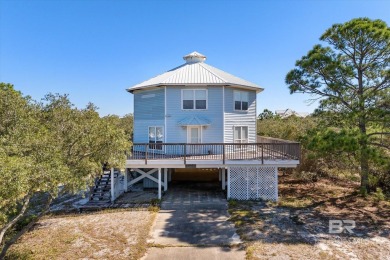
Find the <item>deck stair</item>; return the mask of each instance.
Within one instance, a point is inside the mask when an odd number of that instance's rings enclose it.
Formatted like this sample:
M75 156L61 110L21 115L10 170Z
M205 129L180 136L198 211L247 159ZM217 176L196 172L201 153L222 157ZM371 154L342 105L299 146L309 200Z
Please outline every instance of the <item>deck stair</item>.
M111 200L111 175L110 171L104 171L100 178L98 178L95 182L95 186L92 188L90 198L90 202L103 203L109 203Z
M108 207L111 203L111 171L109 170L105 170L102 175L95 180L95 184L91 189L89 201L82 207L83 210L92 209L97 209L104 208ZM118 172L114 171L114 179L118 178Z

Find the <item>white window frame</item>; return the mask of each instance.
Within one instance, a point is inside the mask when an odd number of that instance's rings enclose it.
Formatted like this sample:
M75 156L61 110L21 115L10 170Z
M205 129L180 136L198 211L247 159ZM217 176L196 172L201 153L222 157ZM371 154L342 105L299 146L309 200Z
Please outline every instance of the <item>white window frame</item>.
M237 142L235 141L239 140L241 141L240 143L249 143L249 126L245 125L238 125L234 126L233 127L233 142L235 143L239 143ZM236 139L234 135L235 131L235 129L236 127L240 127L241 129L241 136L242 134L242 128L246 127L247 129L247 136L248 134L246 141L247 142L241 142L243 141L241 140L246 140L244 139Z
M149 150L162 151L164 150L164 146L162 144L164 144L165 136L165 130L163 126L148 126L148 148ZM160 143L155 142L157 141L157 137L156 135L154 139L154 143L150 143L150 138L149 134L150 132L150 128L155 128L155 133L157 133L157 128L161 128L162 130L163 138L162 138L161 149L154 149L149 147L152 145L154 145L156 148Z
M195 110L200 111L204 110L203 111L208 109L208 89L181 89L181 109L187 111L191 111ZM195 91L199 91L198 90L206 91L206 108L204 109L196 109L196 104ZM193 95L194 107L193 109L186 109L183 107L184 95L184 91L193 91Z
M249 109L249 93L248 91L238 90L234 90L233 93L233 109L234 111L247 112ZM237 109L236 110L235 104L236 100L235 99L235 93L240 93L240 97L241 107L242 109L242 102L243 102L241 94L244 93L246 93L248 97L247 104L248 102L248 108L247 110Z

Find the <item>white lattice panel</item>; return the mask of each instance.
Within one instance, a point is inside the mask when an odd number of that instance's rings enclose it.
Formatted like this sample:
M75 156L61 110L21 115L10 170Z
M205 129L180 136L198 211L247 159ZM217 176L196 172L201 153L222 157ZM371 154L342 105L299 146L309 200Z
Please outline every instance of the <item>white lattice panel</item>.
M241 200L259 199L270 200L276 201L278 197L277 182L277 167L242 167L230 167L228 172L229 176L228 180L229 184L228 185L229 189L228 192L229 198Z

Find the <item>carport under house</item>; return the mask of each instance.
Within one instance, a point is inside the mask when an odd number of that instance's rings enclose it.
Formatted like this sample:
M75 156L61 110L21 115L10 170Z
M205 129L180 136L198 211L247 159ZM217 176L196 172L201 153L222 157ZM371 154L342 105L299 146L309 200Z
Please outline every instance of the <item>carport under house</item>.
M227 199L247 200L252 199L278 200L278 168L291 168L299 165L300 155L300 143L259 136L257 134L257 94L264 90L260 86L232 75L205 63L207 57L197 52L193 52L183 57L185 63L164 73L131 87L126 90L134 96L134 133L131 151L127 158L125 171L113 170L105 174L111 179L110 201L114 201L121 193L129 191L137 184L147 188L154 188L158 190L157 197L161 199L163 191L167 191L169 187L180 181L188 181L219 182L218 188L226 191Z

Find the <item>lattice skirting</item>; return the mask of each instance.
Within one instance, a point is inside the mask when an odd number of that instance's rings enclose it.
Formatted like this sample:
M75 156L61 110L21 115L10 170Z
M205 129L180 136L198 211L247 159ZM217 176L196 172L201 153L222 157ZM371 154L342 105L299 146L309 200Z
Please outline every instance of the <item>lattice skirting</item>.
M278 188L277 167L251 167L242 166L238 167L228 167L228 198L240 200L262 199L267 200L277 201L278 197Z

